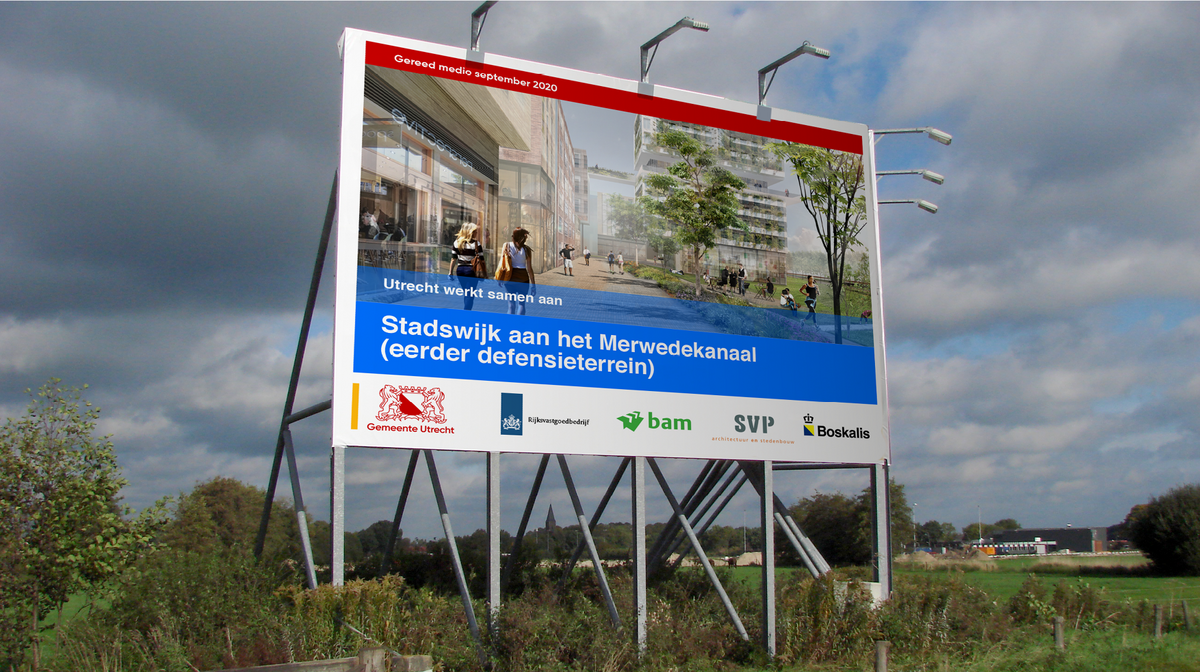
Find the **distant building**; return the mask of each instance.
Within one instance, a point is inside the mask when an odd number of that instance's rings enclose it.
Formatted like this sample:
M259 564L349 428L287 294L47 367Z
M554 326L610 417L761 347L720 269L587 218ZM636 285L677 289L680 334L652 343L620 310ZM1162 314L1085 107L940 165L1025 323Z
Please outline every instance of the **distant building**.
M1107 527L1068 527L1066 528L1035 528L1000 531L990 535L989 540L993 545L1008 544L1019 544L1026 545L1047 544L1045 552L1051 552L1067 550L1079 553L1104 552L1108 550Z
M547 518L546 517L545 528L547 530L553 530L558 527L555 518L552 505L550 505L548 509Z

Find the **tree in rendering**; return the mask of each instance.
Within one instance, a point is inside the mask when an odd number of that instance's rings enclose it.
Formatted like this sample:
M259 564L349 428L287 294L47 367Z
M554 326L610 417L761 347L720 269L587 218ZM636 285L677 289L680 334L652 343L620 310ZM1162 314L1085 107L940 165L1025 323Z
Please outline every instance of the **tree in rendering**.
M83 389L63 387L55 378L31 394L32 400L23 416L8 419L0 429L0 647L0 656L17 665L29 652L33 669L38 667L39 622L51 611L60 609L73 593L100 587L150 545L151 539L165 518L161 502L131 522L118 504L118 493L125 484L110 440L92 435L100 412L81 397Z
M718 231L729 228L748 229L738 215L739 204L736 194L745 187L745 182L729 171L717 165L714 151L699 141L680 131L667 131L656 135L655 140L658 145L678 155L680 160L668 168L668 172L651 174L645 179L654 197L643 199L647 210L672 223L672 238L688 253L693 265L696 296L700 297L703 256L715 245Z
M825 252L832 293L833 308L835 319L835 343L841 343L841 310L842 288L847 275L846 260L848 251L861 246L858 236L867 223L864 172L862 156L794 143L770 143L770 147L780 158L790 163L797 178L801 202L814 221L817 233Z

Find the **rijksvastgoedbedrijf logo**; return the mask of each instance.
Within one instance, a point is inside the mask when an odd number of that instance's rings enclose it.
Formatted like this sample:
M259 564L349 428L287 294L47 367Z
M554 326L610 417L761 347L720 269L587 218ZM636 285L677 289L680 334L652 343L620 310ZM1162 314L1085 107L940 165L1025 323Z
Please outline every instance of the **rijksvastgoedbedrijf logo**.
M500 424L500 435L523 435L523 395L519 393L501 393Z
M640 411L635 411L617 418L622 424L625 429L636 432L645 420L647 429L651 430L680 431L692 431L692 419L674 418L657 416L651 411L644 418Z

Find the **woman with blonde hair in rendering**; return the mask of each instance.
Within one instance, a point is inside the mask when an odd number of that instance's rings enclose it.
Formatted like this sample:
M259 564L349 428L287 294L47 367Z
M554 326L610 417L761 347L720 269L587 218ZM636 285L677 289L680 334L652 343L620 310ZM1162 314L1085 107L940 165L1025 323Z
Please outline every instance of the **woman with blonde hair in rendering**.
M461 227L453 244L452 251L454 256L452 261L454 274L465 291L463 296L464 310L472 310L476 286L481 278L477 277L474 264L475 258L483 255L483 247L478 238L478 226L473 223L465 223Z

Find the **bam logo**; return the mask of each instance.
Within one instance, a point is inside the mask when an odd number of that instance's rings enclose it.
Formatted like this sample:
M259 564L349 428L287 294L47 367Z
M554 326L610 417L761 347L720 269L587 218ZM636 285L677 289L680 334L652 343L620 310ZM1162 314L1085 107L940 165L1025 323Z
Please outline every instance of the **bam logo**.
M804 421L804 436L815 436L816 432L814 424L814 417L810 414L806 414L803 419Z
M652 430L687 431L692 431L692 421L688 419L663 417L657 417L650 411L646 417L647 423L647 428ZM636 411L623 416L617 417L629 431L636 431L644 419L640 412Z
M385 385L379 392L381 400L376 419L382 422L393 420L397 421L410 420L443 424L447 422L442 405L444 394L439 388Z
M759 433L760 427L763 434L768 433L769 428L774 425L774 418L770 416L744 415L736 415L734 419L735 423L735 431L742 433L746 431L748 426L750 433Z

